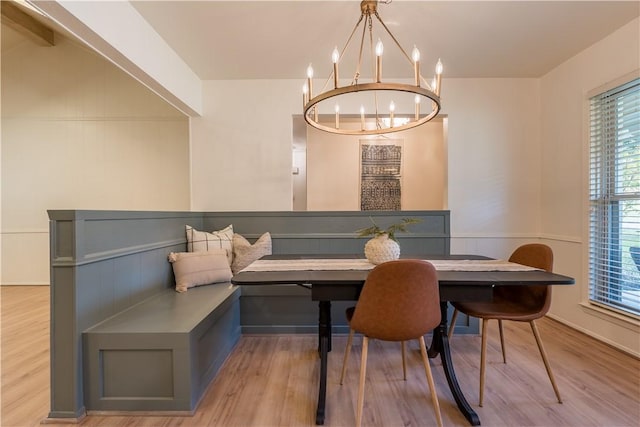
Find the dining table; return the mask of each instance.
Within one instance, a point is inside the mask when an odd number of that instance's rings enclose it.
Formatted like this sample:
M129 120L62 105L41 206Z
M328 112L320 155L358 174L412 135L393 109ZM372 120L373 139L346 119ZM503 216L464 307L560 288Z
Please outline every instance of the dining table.
M309 288L312 301L318 301L318 348L320 359L320 373L316 417L316 425L324 425L326 410L327 373L328 353L331 349L331 301L357 301L368 274L375 266L359 255L296 254L292 255L269 255L255 261L232 277L231 282L237 286L294 284ZM558 285L569 285L574 283L574 278L480 255L403 255L403 258L422 259L433 263L437 271L439 286L441 321L433 332L428 354L430 358L440 357L449 388L459 409L471 425L481 425L480 419L466 399L456 377L447 334L448 324L447 316L449 301L491 301L495 286Z

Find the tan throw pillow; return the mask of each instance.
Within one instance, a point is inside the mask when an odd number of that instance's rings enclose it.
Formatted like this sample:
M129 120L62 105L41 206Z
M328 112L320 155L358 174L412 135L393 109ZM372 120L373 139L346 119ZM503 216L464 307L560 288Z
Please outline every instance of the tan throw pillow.
M242 236L239 234L233 234L233 250L234 256L232 264L232 271L234 275L245 268L253 262L263 256L272 254L272 243L270 233L266 232L252 245Z
M232 224L223 229L211 232L206 232L200 231L186 224L187 250L189 252L195 252L210 251L216 249L226 249L229 265L231 265L233 254L232 250L233 230Z
M186 292L188 288L197 286L229 281L232 276L231 270L228 263L226 250L222 249L217 249L205 252L170 253L168 258L172 265L175 278L177 292Z

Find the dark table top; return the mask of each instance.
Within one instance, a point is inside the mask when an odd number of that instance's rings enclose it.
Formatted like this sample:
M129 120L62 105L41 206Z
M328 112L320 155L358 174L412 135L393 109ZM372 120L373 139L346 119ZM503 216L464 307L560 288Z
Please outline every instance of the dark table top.
M490 288L494 286L541 285L569 285L574 283L574 278L554 273L538 270L533 271L438 271L438 278L442 296L449 300L462 300L462 296L474 294L474 290L479 293L481 288ZM232 277L231 282L238 285L293 284L310 285L319 288L333 288L334 299L352 299L358 296L352 291L347 291L346 287L357 288L363 285L370 270L299 270L297 271L251 271L241 272ZM271 255L264 259L315 259L338 258L362 258L356 255ZM408 255L404 258L425 259L441 259L445 260L462 259L491 259L487 257L474 255L451 255L447 256L439 255ZM318 299L318 293L314 299Z

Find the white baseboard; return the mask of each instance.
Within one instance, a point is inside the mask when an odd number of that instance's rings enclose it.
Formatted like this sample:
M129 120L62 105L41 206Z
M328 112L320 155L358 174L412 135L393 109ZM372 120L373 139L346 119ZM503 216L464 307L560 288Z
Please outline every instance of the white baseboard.
M545 315L552 319L569 327L585 334L586 335L604 343L609 346L614 348L637 359L640 359L640 352L635 352L632 350L606 338L595 334L591 331L582 327L567 321L554 315L550 313L548 313Z
M36 282L30 282L26 283L16 282L4 282L6 283L1 283L0 286L50 286L50 282L40 282L42 283Z

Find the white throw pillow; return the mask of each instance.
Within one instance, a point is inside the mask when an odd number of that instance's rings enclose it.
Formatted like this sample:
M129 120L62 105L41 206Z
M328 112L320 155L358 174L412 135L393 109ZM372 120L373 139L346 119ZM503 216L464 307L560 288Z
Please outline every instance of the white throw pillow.
M226 249L229 264L231 266L233 254L232 248L233 234L233 228L231 224L223 229L211 232L200 231L186 224L187 250L189 252L196 252L209 251L217 249Z
M168 258L172 265L175 278L177 292L186 292L189 288L197 286L229 281L232 276L231 270L227 260L227 252L223 249L217 249L209 251L203 252L170 253Z
M233 251L234 255L232 265L232 272L235 274L245 268L253 262L263 256L272 254L272 243L270 233L266 232L252 245L244 237L239 234L233 234Z

